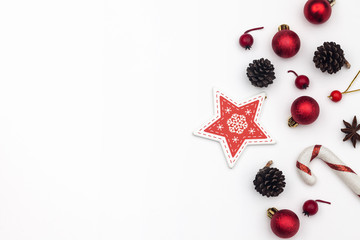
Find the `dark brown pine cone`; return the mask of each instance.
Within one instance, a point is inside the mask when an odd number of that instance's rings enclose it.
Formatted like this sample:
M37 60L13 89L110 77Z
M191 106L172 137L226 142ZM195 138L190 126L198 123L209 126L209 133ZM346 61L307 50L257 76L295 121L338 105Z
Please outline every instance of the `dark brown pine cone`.
M266 87L270 84L272 84L274 79L275 79L274 67L268 59L267 59L262 58L258 60L254 60L253 63L250 63L248 68L247 69L247 75L249 79L252 84L253 85L257 87Z
M324 42L324 44L323 45L318 47L314 54L313 61L315 64L316 68L321 68L319 69L323 72L327 72L326 71L330 74L332 74L338 72L342 67L345 64L347 68L350 68L350 64L347 61L344 56L344 52L341 48L339 44L337 44L334 42Z
M281 193L282 193L286 184L285 181L285 177L282 172L279 169L271 167L272 161L269 161L267 165L263 168L259 170L253 182L255 186L255 190L261 194L261 195L269 197L273 197L277 196Z

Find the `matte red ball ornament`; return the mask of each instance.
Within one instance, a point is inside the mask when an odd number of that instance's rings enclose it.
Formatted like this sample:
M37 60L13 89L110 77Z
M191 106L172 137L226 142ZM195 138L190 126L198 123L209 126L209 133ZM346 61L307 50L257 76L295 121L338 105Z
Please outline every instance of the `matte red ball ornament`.
M239 42L240 46L241 46L246 49L250 49L253 44L254 40L252 36L247 32L251 32L251 31L263 29L265 27L257 27L259 28L255 28L245 31L243 35L241 35L240 39L239 37Z
M335 0L308 0L305 5L304 8L304 13L305 17L310 23L317 24L321 24L325 22L330 18L332 10L332 6L335 4Z
M306 89L309 85L310 82L308 77L304 75L298 75L295 71L291 70L289 70L288 73L291 72L295 74L296 78L295 80L295 84L298 89Z
M274 232L274 234L281 238L290 238L294 236L298 231L300 226L300 222L298 216L292 211L287 209L279 210L279 211L275 208L269 208L267 212L268 213L268 217L271 218L271 223L270 223L272 231Z
M326 201L320 200L307 200L303 205L303 211L304 215L309 216L315 215L318 211L318 206L317 202L323 202L321 203L331 204L331 203Z
M318 104L316 100L308 96L302 96L298 98L292 103L291 110L291 115L293 115L289 118L288 123L289 127L295 127L300 124L303 125L307 125L312 123L318 118L320 111L319 105Z
M285 24L279 26L278 30L279 30L274 36L272 40L272 47L275 53L279 56L283 58L288 58L292 57L297 54L300 48L300 39L298 35L294 32L290 30L289 26Z

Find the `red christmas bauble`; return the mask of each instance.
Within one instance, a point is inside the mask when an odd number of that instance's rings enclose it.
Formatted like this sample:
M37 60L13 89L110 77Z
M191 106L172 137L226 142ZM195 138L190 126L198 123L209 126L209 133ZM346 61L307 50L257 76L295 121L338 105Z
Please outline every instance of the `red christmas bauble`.
M298 35L294 32L289 29L289 26L284 24L284 25L279 26L279 30L274 36L272 40L272 47L275 53L279 56L285 58L289 58L295 55L299 51L300 47L300 39Z
M305 125L313 123L318 117L320 112L320 109L318 104L316 100L308 96L302 96L298 98L292 103L291 109L292 119L299 124Z
M310 22L314 24L320 24L325 22L330 18L332 10L331 6L328 0L308 0L305 5L304 8L304 14L306 19Z
M271 220L271 228L275 235L282 238L289 238L295 235L298 231L300 226L300 222L298 217L293 211L286 209L285 209L277 211L272 217Z

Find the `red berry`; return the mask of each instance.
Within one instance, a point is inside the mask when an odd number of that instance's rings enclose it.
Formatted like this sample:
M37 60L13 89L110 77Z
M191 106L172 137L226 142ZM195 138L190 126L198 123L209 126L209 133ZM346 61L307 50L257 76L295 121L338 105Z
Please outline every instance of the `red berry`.
M296 72L292 70L289 70L288 73L291 72L296 75L295 84L297 88L302 89L306 89L309 85L310 82L308 77L304 75L302 75L298 76Z
M303 205L303 212L305 215L310 216L315 215L318 211L318 205L316 201L312 200L310 200L306 201Z
M307 200L303 205L303 211L304 215L310 216L315 215L318 211L318 206L317 202L328 203L326 204L331 204L331 203L326 201L320 200Z
M301 75L297 77L295 81L295 84L297 88L302 89L306 89L309 85L310 82L308 77L304 75Z
M332 91L329 97L333 102L337 102L341 100L342 98L342 93L340 91L336 90Z
M259 28L255 28L245 31L244 33L239 39L239 44L246 49L250 49L253 44L254 41L252 36L249 34L247 33L255 30L259 30L265 28L263 27L257 27Z
M242 35L239 40L240 45L246 49L250 49L253 44L253 38L250 34L246 33Z

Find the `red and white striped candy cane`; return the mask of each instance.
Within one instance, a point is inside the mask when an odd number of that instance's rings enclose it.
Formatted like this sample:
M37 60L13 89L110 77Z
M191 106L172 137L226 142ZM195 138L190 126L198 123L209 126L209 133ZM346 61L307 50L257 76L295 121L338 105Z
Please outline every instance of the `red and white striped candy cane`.
M311 146L307 148L302 152L298 158L296 165L298 171L303 180L308 184L311 185L315 184L316 178L312 171L310 170L309 165L313 159L318 158L322 160L339 176L354 193L360 197L360 178L351 168L347 166L333 153L327 148L320 145L314 145L316 146Z

